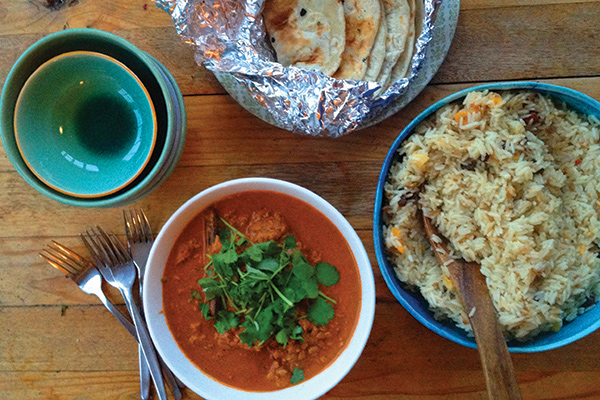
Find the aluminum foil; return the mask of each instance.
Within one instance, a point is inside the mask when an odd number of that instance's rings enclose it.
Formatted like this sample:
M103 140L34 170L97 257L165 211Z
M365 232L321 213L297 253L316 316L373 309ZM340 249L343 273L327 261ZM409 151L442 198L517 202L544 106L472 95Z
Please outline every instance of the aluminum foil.
M297 133L319 136L339 137L367 125L404 93L420 71L433 33L435 18L442 0L424 0L423 30L416 41L410 77L396 81L384 91L380 84L373 82L334 79L319 72L295 67L284 67L278 63L268 42L261 15L263 0L156 0L156 5L170 14L180 37L196 49L196 61L215 73L226 73L231 75L239 85L247 90L249 95L268 111L276 125Z

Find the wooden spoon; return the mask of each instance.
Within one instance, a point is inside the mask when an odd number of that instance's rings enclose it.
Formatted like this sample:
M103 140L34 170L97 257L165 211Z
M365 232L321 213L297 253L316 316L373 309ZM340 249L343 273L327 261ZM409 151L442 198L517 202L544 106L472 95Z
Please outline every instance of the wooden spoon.
M423 215L424 226L428 239L439 263L447 266L452 282L463 306L468 314L468 318L474 332L477 345L486 381L489 398L493 400L520 400L521 396L511 359L506 344L486 283L485 276L481 273L479 264L451 258L445 240L438 232L431 219ZM439 243L433 240L434 235L442 241Z

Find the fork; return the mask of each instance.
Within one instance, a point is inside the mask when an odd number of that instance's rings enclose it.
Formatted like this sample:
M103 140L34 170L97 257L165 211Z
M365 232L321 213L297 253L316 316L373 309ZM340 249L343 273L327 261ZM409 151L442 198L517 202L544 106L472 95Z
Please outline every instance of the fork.
M140 212L123 210L123 215L128 248L138 272L140 312L143 314L143 309L141 305L142 299L143 278L148 255L152 245L153 240L151 231L145 214L140 209ZM140 387L141 399L144 400L148 399L150 386L150 375L147 363L140 345L139 346L139 353ZM142 215L144 224L142 227Z
M167 400L165 388L156 354L145 323L134 300L133 293L133 287L136 276L136 269L130 255L113 233L109 235L97 226L95 228L87 231L80 236L95 262L104 273L104 277L111 285L119 290L133 319L138 338L150 369L150 374L153 380L160 400Z
M48 245L46 249L38 254L54 267L62 272L74 281L84 293L97 296L103 304L127 330L133 337L137 339L135 328L130 319L114 306L107 298L102 288L102 277L96 267L81 256L63 245L53 240L52 244Z
M142 209L136 210L129 210L123 209L123 216L128 248L138 272L139 286L140 310L143 316L143 308L141 304L144 276L148 257L154 241L153 234L148 220ZM158 355L159 362L165 378L176 400L180 400L182 396L180 391L178 382L170 370ZM143 353L140 351L140 371L141 381L140 381L142 397L147 392L149 388L147 363L143 359Z

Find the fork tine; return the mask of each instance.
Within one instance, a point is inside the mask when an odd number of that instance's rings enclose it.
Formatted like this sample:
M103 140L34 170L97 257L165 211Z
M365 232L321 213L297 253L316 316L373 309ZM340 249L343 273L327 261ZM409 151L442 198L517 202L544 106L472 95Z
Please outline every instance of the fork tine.
M144 241L149 242L153 240L153 234L148 220L146 215L143 210L144 209L139 209L138 217L140 225L144 235Z
M133 224L133 219L131 214L131 210L123 209L123 216L128 246L130 247L130 242L134 242L136 241L134 225Z
M87 263L87 261L80 255L74 251L66 247L58 242L54 240L51 241L54 245L54 246L61 250L62 253L71 257L82 263Z
M141 242L144 238L144 233L142 228L141 219L138 211L134 209L132 211L132 215L134 223L134 225L136 233L136 238L138 242Z
M73 275L74 273L70 271L66 268L64 264L57 262L57 260L51 255L45 251L43 251L39 253L40 257L41 257L46 260L49 264L60 271L66 275Z
M98 244L92 236L89 230L80 234L80 237L97 266L101 266L108 267L107 263L106 263L104 258L101 254L100 246Z
M108 237L112 244L115 251L119 254L122 259L123 263L129 261L130 257L128 251L114 233L113 234L112 232L108 234Z
M69 270L71 273L76 274L81 271L84 267L78 261L74 260L59 250L50 245L43 251L50 256L58 263L64 265L65 269Z
M103 253L108 259L111 265L110 266L116 265L122 262L119 256L115 252L114 247L105 231L97 225L95 227L96 237L97 243L101 249Z
M67 263L74 269L78 272L82 270L87 267L88 262L79 255L66 247L55 241L51 241L54 243L48 245L46 250L47 252L59 257Z
M104 248L110 255L115 261L114 264L126 262L128 258L126 255L127 251L126 251L121 243L116 238L116 242L118 242L120 247L118 249L114 240L103 230L98 226L95 227L100 234L104 245ZM120 250L123 249L123 251Z

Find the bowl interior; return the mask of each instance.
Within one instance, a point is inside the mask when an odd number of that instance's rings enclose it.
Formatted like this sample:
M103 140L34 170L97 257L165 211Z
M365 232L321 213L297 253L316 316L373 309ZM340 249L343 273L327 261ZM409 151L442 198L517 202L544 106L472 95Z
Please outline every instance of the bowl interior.
M149 56L125 40L111 33L87 28L65 30L47 36L37 42L25 51L13 66L8 76L3 89L0 107L0 132L4 147L11 162L19 174L33 187L41 193L55 200L66 204L89 207L110 207L127 204L136 196L147 190L150 183L160 171L162 165L169 153L169 148L166 144L173 141L176 110L172 107L175 99L170 96L169 84ZM143 82L153 102L156 114L157 134L155 148L146 167L138 177L124 189L105 197L94 199L76 198L57 191L47 186L31 172L19 153L14 134L13 120L16 102L21 89L28 78L38 67L51 58L69 51L91 51L101 53L121 61Z
M375 297L374 281L368 257L362 243L351 226L339 212L323 199L308 190L287 182L263 178L248 178L226 182L208 189L195 196L176 211L162 229L156 240L149 257L145 275L143 303L145 308L149 331L158 351L168 365L181 381L197 393L207 399L254 399L315 398L325 393L345 376L356 361L365 345L371 328L374 315ZM268 190L284 193L303 200L319 210L333 222L344 235L351 247L359 269L362 288L362 302L359 320L350 344L327 369L311 379L289 388L274 392L257 393L242 391L225 386L207 377L189 361L179 349L168 328L162 310L162 285L161 280L168 255L176 239L187 224L200 212L214 202L229 195L249 190Z
M140 174L148 162L156 141L156 116L151 98L142 83L125 65L110 57L94 52L78 51L63 54L53 58L42 65L28 78L17 99L14 124L16 141L23 158L34 174L52 188L75 197L97 197L110 194L124 187Z
M475 86L455 93L437 102L425 110L404 129L393 143L383 163L377 186L374 208L374 237L376 257L380 268L387 284L393 294L409 313L424 325L438 334L455 342L471 348L476 348L475 340L451 322L441 322L434 319L427 302L418 292L410 290L406 285L397 279L393 267L386 257L382 229L383 224L382 211L386 178L391 164L398 159L397 151L401 144L414 130L419 124L445 105L462 100L469 92L477 90L527 90L536 91L549 96L560 102L564 102L574 109L582 113L593 115L600 118L600 103L593 99L574 90L553 85L533 82L505 82ZM560 347L573 342L587 335L600 327L600 307L596 306L579 316L574 321L566 323L558 332L543 333L525 342L511 341L507 343L509 351L515 353L527 353L545 351Z

